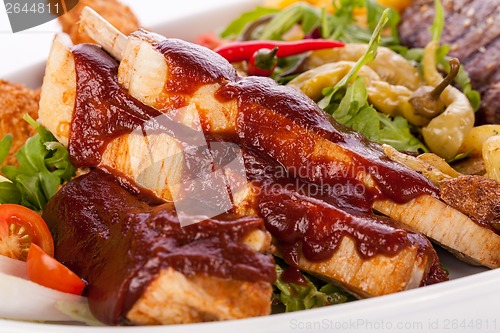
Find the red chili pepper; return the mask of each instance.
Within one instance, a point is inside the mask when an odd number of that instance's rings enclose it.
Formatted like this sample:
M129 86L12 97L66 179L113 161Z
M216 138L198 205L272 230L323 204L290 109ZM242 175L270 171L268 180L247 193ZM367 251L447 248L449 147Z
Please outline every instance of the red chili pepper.
M253 76L270 76L273 72L277 65L278 60L276 56L278 49L280 48L276 47L271 50L269 49L260 49L254 53L248 63L247 74Z
M277 53L277 57L285 57L295 55L309 51L330 48L344 47L344 43L338 41L319 39L307 39L305 40L293 41L289 42L283 41L273 41L269 40L263 41L259 40L228 43L217 48L214 51L218 53L230 62L249 61L256 52L261 49L272 49L277 46L279 49Z

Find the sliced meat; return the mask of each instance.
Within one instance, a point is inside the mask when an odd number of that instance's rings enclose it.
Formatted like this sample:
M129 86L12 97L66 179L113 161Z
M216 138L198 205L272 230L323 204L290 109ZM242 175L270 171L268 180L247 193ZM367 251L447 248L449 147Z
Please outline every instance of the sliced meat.
M473 87L480 92L483 98L480 110L477 115L479 123L500 123L500 113L497 101L500 97L500 27L498 23L500 19L500 0L485 1L481 0L462 0L458 1L442 0L445 11L445 23L442 38L442 43L451 45L450 55L459 58L471 76ZM430 33L428 29L434 18L434 0L416 0L404 12L399 30L402 43L410 47L424 47L430 39Z
M89 46L79 46L74 52L79 53L79 64L75 67L75 55L64 46L58 37L55 42L47 68L46 79L43 89L42 101L54 100L50 108L44 108L40 114L42 122L56 131L57 135L66 142L71 139L70 127L73 131L78 127L74 122L63 131L57 131L59 122L72 118L65 112L76 115L71 106L75 107L74 100L83 91L75 91L75 87L79 87L87 92L86 99L78 103L96 106L80 115L92 114L93 123L100 121L108 125L117 120L101 120L101 116L116 113L118 118L123 116L130 121L139 117L136 101L126 95L113 79L113 61L98 48ZM316 274L329 274L329 279L338 283L360 296L374 296L417 287L427 278L437 257L431 248L430 252L420 248L420 243L403 229L382 223L381 230L388 230L388 234L394 234L401 246L398 253L373 252L369 257L364 257L359 253L362 246L355 238L355 227L348 230L338 238L339 251L329 257L327 261L323 260L323 269ZM111 140L104 148L99 165L123 174L145 186L163 199L172 200L171 183L177 183L176 176L182 173L183 167L182 159L158 157L160 169L151 169L139 176L131 165L131 156L140 159L143 152L152 151L164 152L174 148L177 144L175 140L169 137L168 131L164 133L148 136L149 146L141 145L142 136L125 133L118 135L111 133ZM207 113L202 122L209 125L214 134L234 131L238 108L235 100L227 102L214 98L214 94L221 86L217 84L206 84L201 86L190 95L183 94L185 99L189 97L193 107L180 108L179 119L189 126L192 112L200 110ZM82 66L82 53L86 50L94 55L88 59L96 60L103 57L90 76L98 82L107 82L101 85L113 93L102 96L96 89L86 89L95 86L92 80L86 80L86 84L77 84L75 69ZM244 189L235 213L258 215L255 195L259 190L256 185ZM161 69L152 73L163 79L147 80L148 84L135 85L129 81L125 81L127 71L120 69L119 74L122 78L123 86L133 88L139 100L148 100L137 90L145 92L150 91L151 85L158 84L163 85L165 77L161 75ZM132 71L132 81L137 79L136 73L145 73L145 69L140 66L141 62L135 62L131 60L123 63L137 66L137 71ZM189 54L196 54L196 50L192 52L190 44L176 42L180 51ZM329 228L335 233L335 219L319 218L318 223L330 224ZM318 205L318 210L329 211L335 215L338 210L323 203ZM280 127L294 127L293 132L311 134L290 122ZM66 104L53 96L64 95L74 98ZM304 262L304 268L317 266L305 256L301 257ZM339 148L339 158L352 159L348 153ZM109 66L107 74L103 76L101 71L95 69L100 66ZM142 56L157 55L154 51L140 51ZM269 112L269 117L286 120L286 118ZM323 144L336 149L331 142L322 140ZM82 140L88 139L94 133L91 129ZM148 94L156 104L157 94ZM158 108L167 110L171 107L168 103ZM165 67L165 59L162 55L159 62ZM366 220L375 220L370 211ZM61 73L65 73L67 80L60 80ZM318 155L326 148L318 146ZM354 265L345 265L346 257ZM144 105L144 112L154 112ZM443 276L432 282L437 282L447 278ZM144 49L151 48L150 44L145 43ZM79 160L87 164L90 160L84 159ZM116 103L115 97L119 97L120 104ZM73 82L66 87L69 78ZM176 101L168 98L164 95L166 101ZM190 79L191 85L197 79ZM356 219L347 215L346 219ZM385 280L384 286L378 283ZM72 68L72 72L66 69ZM76 116L72 119L80 119Z
M126 190L115 177L98 169L67 183L49 202L42 215L55 238L55 257L88 282L85 293L88 298L90 307L96 318L107 324L166 324L235 319L270 314L272 285L276 277L274 261L270 253L270 237L251 236L263 234L263 220L257 217L237 217L225 214L215 219L206 219L199 223L181 227L172 204L160 204L146 193L134 188L132 192Z

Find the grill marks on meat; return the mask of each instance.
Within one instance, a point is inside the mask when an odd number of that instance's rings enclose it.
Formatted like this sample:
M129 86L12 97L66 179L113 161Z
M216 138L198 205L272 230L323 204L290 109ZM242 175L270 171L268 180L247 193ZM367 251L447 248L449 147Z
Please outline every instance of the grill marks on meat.
M98 319L108 324L116 324L125 322L127 312L132 309L152 282L161 283L158 279L162 270L179 272L189 279L202 276L237 281L241 284L247 283L262 291L264 295L252 298L261 300L260 310L254 311L253 315L266 315L269 309L270 284L276 279L272 256L252 250L245 242L245 237L252 232L263 228L263 220L257 217L236 217L228 215L183 227L179 224L173 205L168 203L157 206L151 205L124 189L113 175L95 169L88 174L80 177L65 185L48 204L43 215L55 238L56 258L75 271L89 283L86 291L91 309ZM234 301L233 307L240 307L239 301ZM176 322L177 318L169 318L168 323ZM205 313L213 313L208 308ZM197 309L192 308L193 316ZM232 319L226 318L215 317L215 319ZM214 280L215 285L221 284Z
M481 0L462 0L458 1L444 0L443 5L445 12L445 24L442 39L442 43L451 45L450 55L458 58L470 74L473 87L481 93L482 97L481 109L478 115L478 122L500 123L500 112L497 104L500 99L500 26L500 0L485 1ZM402 44L412 47L424 47L430 39L430 33L428 28L432 23L434 16L434 7L433 0L417 0L404 12L399 30Z

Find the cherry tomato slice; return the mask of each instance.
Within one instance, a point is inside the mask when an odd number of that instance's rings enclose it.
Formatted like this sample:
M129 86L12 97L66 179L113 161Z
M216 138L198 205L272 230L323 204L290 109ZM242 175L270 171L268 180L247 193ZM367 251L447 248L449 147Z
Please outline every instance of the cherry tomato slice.
M46 224L40 215L26 207L14 204L2 204L0 207L0 254L15 259L26 260L29 248L31 243L39 245L48 255L53 256L54 252L54 245L52 237Z
M63 292L72 294L81 295L86 285L84 281L68 268L58 261L44 252L40 247L32 243L29 250L27 258L27 274L29 279L34 282L46 287Z

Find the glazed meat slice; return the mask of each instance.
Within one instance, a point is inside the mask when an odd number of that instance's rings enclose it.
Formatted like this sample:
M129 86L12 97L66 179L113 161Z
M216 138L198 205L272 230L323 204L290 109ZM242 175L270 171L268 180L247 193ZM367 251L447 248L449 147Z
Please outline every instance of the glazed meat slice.
M473 87L481 93L482 97L481 109L478 113L478 121L490 123L500 123L500 111L497 102L500 98L500 26L498 22L500 18L500 0L487 1L477 0L462 0L458 1L442 0L445 11L445 22L442 43L451 45L450 55L458 58L468 71L471 77ZM404 12L399 30L402 44L412 47L424 47L430 39L430 33L428 29L434 19L434 2L430 0L415 0Z
M135 127L148 118L155 117L162 114L130 97L116 82L117 63L96 46L80 45L71 51L57 38L47 67L42 105L51 105L51 109L46 109L40 114L42 122L51 128L62 141L68 143L75 162L81 166L99 166L116 171L129 177L150 189L157 195L166 200L172 200L171 185L181 179L185 167L180 154L168 155L178 157L160 159L159 168L136 176L137 172L132 166L131 156L140 159L141 151L164 151L177 148L179 144L173 137L168 138L170 133L167 127L163 133L156 132L146 137L151 146L141 145L142 136L128 133L126 126ZM386 224L389 234L402 235L397 241L401 243L396 252L375 251L371 256L363 257L357 249L356 241L347 235L340 235L338 242L338 251L333 251L327 261L323 260L321 269L301 254L300 268L318 267L318 274L328 275L330 280L340 284L360 296L375 296L416 287L426 283L436 259L436 254L423 248L403 230ZM237 106L236 101L220 102L213 97L214 85L206 84L193 93L201 108L216 114L212 117L205 117L206 121L234 132L234 123L228 123L226 116L231 116L230 107ZM241 215L260 215L255 195L264 180L257 177L255 183L232 195L242 197L234 211ZM191 50L191 44L176 41L180 51L195 55L201 50ZM182 107L179 117L189 126L189 113L197 109ZM58 126L63 119L73 119L72 123L66 127L67 132L59 131L65 127ZM318 210L339 211L328 205L319 203ZM64 104L57 98L58 94L74 97ZM233 73L233 69L226 63L226 72ZM60 80L61 73L67 76L67 80ZM77 77L87 78L77 84ZM218 102L229 108L218 108ZM371 212L366 221L374 219ZM97 86L103 87L104 91L95 90ZM334 229L336 224L325 221ZM74 70L66 70L69 63ZM352 265L345 265L347 257ZM435 282L440 281L446 277L440 276ZM80 106L86 110L79 114ZM194 86L195 78L189 81ZM84 120L89 114L93 118ZM55 102L45 104L51 99ZM153 76L159 71L152 71ZM429 242L424 239L424 246Z
M339 126L306 97L276 84L270 80L260 78L234 79L226 63L222 62L213 54L190 50L197 58L183 64L177 59L188 58L181 50L177 55L175 49L183 50L178 41L169 41L158 35L139 32L130 37L127 43L120 41L114 45L104 42L118 58L123 58L119 70L118 79L131 95L155 109L168 111L177 106L170 102L182 100L187 106L185 119L192 119L193 112L199 113L206 130L213 134L222 133L235 133L249 144L262 151L289 170L301 170L299 177L311 183L334 184L347 175L351 175L367 189L380 191L391 200L375 200L374 208L429 236L445 246L465 255L470 261L494 268L500 265L500 254L495 250L500 244L500 238L493 231L483 228L465 215L460 214L460 227L451 233L447 232L447 226L457 224L457 220L449 215L438 220L430 219L418 211L436 211L450 210L454 213L459 213L432 195L433 190L420 183L424 187L416 191L413 181L420 178L396 164L385 165L386 157L378 146L362 139L359 135ZM207 70L208 76L217 73L223 78L218 82L205 78L210 83L201 85L198 89L187 93L176 90L181 86L169 83L181 73L191 73L191 68L197 68L196 61L208 68L213 68L216 63L220 70ZM399 184L420 193L420 198L402 198L406 196L391 196L390 191L396 189L393 184ZM477 235L484 235L489 242L471 238L474 246L460 240L464 234L472 230ZM415 214L408 218L392 208L394 204L402 210L413 210ZM400 179L387 179L390 174L397 175ZM378 165L367 166L367 161Z
M158 204L157 200L150 200L146 192L138 192L137 188L130 188L130 192L123 188L115 177L100 170L96 169L66 184L48 204L43 214L55 238L55 257L74 271L88 283L86 290L91 310L98 319L107 324L170 324L235 319L269 314L273 281L275 277L274 261L269 253L270 240L262 229L263 221L256 217L237 217L226 215L187 226L181 227L171 204Z

